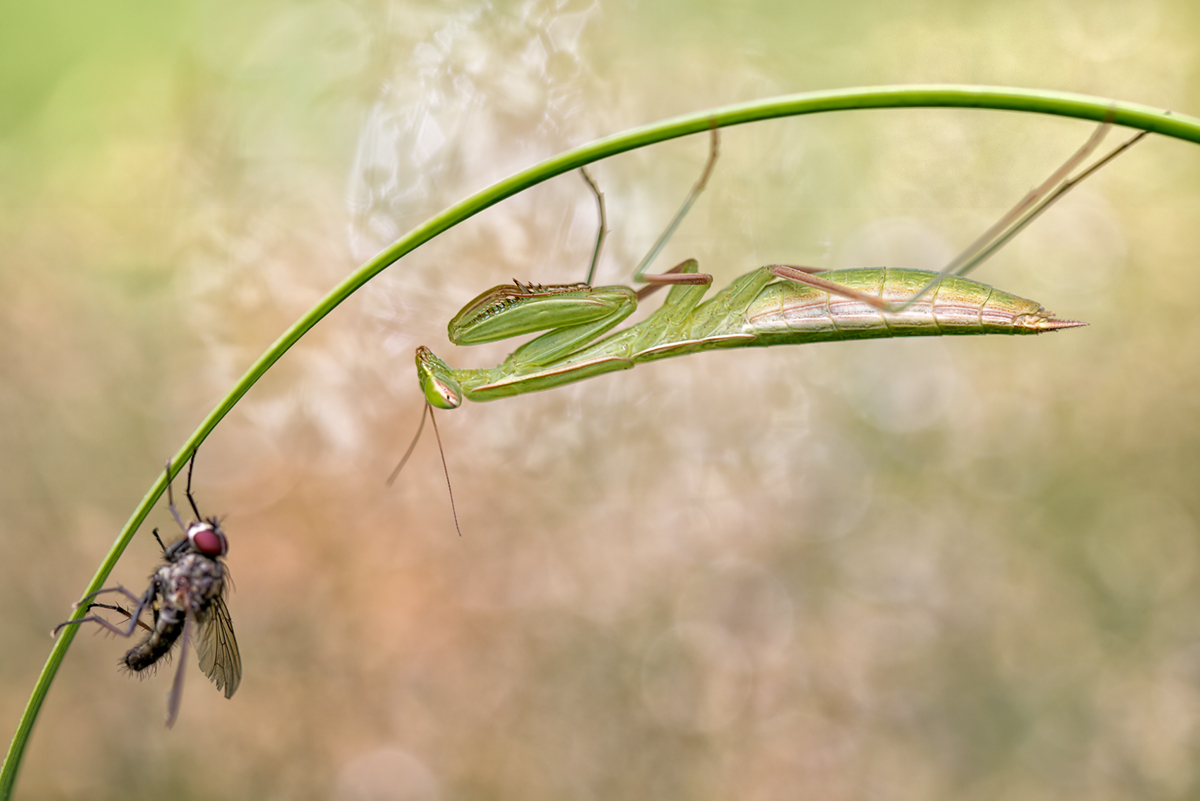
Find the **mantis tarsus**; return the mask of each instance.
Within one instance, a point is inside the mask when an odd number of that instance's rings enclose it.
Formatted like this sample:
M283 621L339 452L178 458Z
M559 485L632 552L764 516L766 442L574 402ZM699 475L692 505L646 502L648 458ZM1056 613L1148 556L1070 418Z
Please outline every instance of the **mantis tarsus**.
M469 345L546 331L518 348L494 369L454 369L422 345L416 352L417 375L429 407L456 409L464 400L485 401L550 388L662 358L715 349L866 338L958 334L1033 334L1085 324L1057 318L1038 304L962 277L987 259L1073 187L1147 134L1134 136L1072 178L1072 174L1099 146L1112 123L1099 125L1082 147L940 272L876 268L830 271L787 265L767 265L743 275L701 303L713 278L698 272L698 263L690 258L663 274L645 273L706 185L718 155L718 132L713 128L709 161L681 208L634 272L633 281L648 284L638 292L627 286L592 287L589 283L543 286L516 282L491 288L467 304L448 324L449 339L456 344ZM638 301L667 283L672 285L663 305L643 321L615 333L607 333L635 311ZM585 171L600 208L600 229L592 259L593 271L605 237L603 196ZM388 481L393 481L411 452L411 447Z

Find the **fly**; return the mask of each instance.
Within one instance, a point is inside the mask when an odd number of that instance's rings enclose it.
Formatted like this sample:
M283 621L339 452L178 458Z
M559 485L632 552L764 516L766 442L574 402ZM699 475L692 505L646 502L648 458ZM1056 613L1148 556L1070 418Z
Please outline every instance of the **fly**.
M229 612L223 598L228 577L227 569L221 559L228 552L228 544L217 517L204 518L198 510L191 488L195 456L194 451L189 462L186 496L195 516L195 521L185 525L174 504L171 481L168 482L168 505L184 536L166 547L155 528L153 533L163 551L165 563L151 576L149 586L140 598L122 586L101 589L83 598L75 607L86 605L88 611L98 608L113 610L128 617L128 624L122 628L95 613L59 624L51 634L56 635L64 627L91 621L123 637L132 637L139 626L150 633L124 655L121 663L132 672L144 674L172 651L176 642L180 643L178 666L168 698L167 728L171 728L178 715L189 643L194 640L202 672L231 699L241 680L242 666ZM121 593L136 605L131 611L117 604L95 603L93 599L107 593ZM142 622L141 615L149 609L153 625ZM170 476L171 465L168 460L167 471Z

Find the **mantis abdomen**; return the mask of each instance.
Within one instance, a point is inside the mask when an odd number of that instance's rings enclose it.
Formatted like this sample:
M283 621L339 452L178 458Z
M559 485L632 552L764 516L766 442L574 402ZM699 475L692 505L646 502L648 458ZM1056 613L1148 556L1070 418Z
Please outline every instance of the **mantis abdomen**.
M996 334L1032 334L1082 325L1078 322L1058 319L1037 303L969 279L948 275L934 288L902 311L884 312L858 301L786 281L774 283L764 288L745 310L746 332L753 334L760 345L883 337ZM822 272L819 277L898 306L920 292L938 274L926 271L876 268Z

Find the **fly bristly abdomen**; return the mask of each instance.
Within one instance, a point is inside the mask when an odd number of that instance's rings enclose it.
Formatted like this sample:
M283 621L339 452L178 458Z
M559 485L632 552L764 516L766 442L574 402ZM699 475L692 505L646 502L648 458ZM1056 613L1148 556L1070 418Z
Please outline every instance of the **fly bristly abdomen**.
M157 603L154 612L154 627L146 639L128 651L122 661L133 672L142 673L153 666L170 652L183 632L187 615L203 616L224 590L224 565L216 559L207 555L188 551L171 551L167 557L175 559L155 572L151 582L152 601Z
M169 619L160 615L154 630L148 635L147 639L130 649L123 658L124 666L136 673L142 673L153 667L156 663L170 652L183 630L185 618Z

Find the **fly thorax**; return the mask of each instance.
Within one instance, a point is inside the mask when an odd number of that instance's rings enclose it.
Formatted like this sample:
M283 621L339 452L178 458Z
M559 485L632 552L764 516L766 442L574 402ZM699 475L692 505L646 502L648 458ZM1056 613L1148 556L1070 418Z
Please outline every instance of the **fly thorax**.
M169 604L180 606L193 612L204 611L223 590L224 568L220 562L210 557L195 553L190 553L185 555L170 568L171 577L165 594Z

